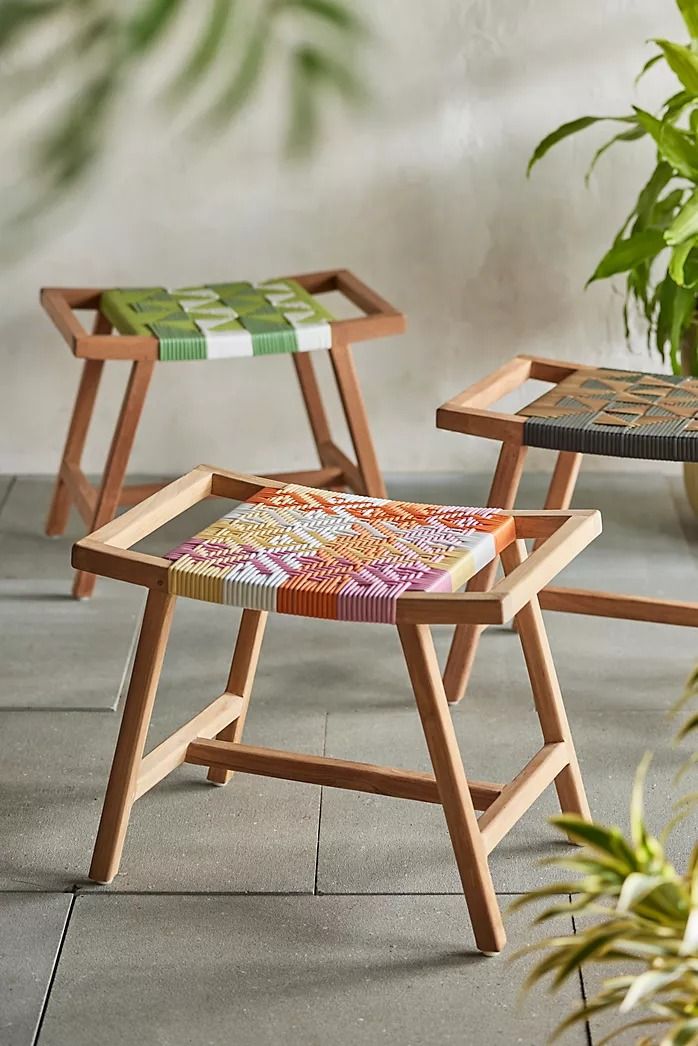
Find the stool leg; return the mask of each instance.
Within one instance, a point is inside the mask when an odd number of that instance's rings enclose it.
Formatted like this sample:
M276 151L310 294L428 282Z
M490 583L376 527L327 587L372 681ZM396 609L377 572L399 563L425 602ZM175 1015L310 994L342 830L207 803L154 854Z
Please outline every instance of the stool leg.
M45 527L45 533L49 536L58 536L64 533L70 509L71 500L69 492L61 476L61 470L64 463L80 464L104 366L104 360L85 359L83 368L52 499ZM93 334L108 334L112 325L98 312L93 327Z
M176 597L152 589L148 595L127 696L125 704L89 874L91 880L102 883L110 883L118 870L144 748L171 624Z
M551 479L544 506L546 510L566 509L570 506L574 493L583 457L580 453L561 451L558 455ZM539 538L534 544L534 549L542 542Z
M225 692L239 696L243 699L243 705L238 718L217 734L217 739L232 742L240 742L241 740L268 615L267 612L247 609L243 611ZM222 768L210 767L207 776L209 781L224 786L233 775L233 771L229 771Z
M291 355L311 430L321 464L322 464L323 446L330 442L331 437L329 425L310 352L298 352Z
M449 710L429 627L425 625L399 625L398 630L429 752L471 919L478 949L488 955L501 951L507 941L482 840Z
M154 367L154 361L137 361L132 364L131 370L104 471L94 516L90 530L96 530L114 517L118 508L124 479L139 420ZM72 594L76 598L88 598L92 593L96 580L95 575L77 570L74 581Z
M363 481L365 494L372 497L383 498L387 497L384 481L379 467L369 426L364 403L350 347L344 344L334 344L330 350L331 363L356 457L357 465Z
M470 624L457 626L454 633L444 673L444 685L449 702L457 704L463 697L470 677L480 638L485 626ZM488 506L509 509L514 507L526 458L527 447L503 443L488 499ZM483 592L491 588L496 578L497 563L496 558L471 579L467 586L467 591Z
M571 733L538 599L536 598L526 605L517 615L516 622L532 690L535 705L545 743L566 742L569 763L554 780L561 809L565 813L575 814L586 820L592 820ZM526 548L524 542L516 541L501 553L505 571L510 572L523 562L526 557Z

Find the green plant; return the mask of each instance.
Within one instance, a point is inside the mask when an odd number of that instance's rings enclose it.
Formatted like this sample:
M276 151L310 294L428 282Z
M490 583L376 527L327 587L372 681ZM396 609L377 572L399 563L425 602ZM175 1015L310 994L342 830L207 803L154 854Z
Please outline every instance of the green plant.
M32 121L23 119L25 111L40 111L33 141L20 143L26 167L17 176L18 184L31 187L19 214L23 221L73 186L91 167L102 150L113 126L112 116L119 100L126 99L135 77L150 66L155 52L170 44L179 19L186 19L186 42L171 56L178 71L163 93L172 115L188 100L194 100L190 123L194 131L216 133L226 127L253 95L268 68L282 68L287 75L287 145L291 153L309 148L317 134L320 105L331 92L352 103L364 98L364 88L354 61L355 45L368 31L347 0L257 0L243 4L232 0L154 0L117 4L101 0L4 0L0 5L0 87L6 112L20 114L23 137Z
M617 132L595 152L586 176L587 180L600 157L613 146L650 137L656 145L656 163L631 212L588 282L626 273L626 293L623 311L626 338L630 340L629 305L634 304L647 329L648 345L654 343L662 358L668 356L675 374L681 371L681 349L691 372L698 375L698 356L694 326L698 288L698 0L676 0L691 40L687 46L664 39L653 40L659 49L645 64L640 76L660 62L665 62L678 79L681 89L668 98L656 115L635 106L630 114L618 116L585 116L562 125L538 143L529 163L528 172L556 143L595 124L609 121L620 125Z
M685 874L680 874L666 858L663 842L671 828L684 819L688 806L696 803L698 796L685 796L678 817L672 820L660 839L648 833L643 810L644 781L651 757L645 756L636 775L630 810L631 838L627 839L618 828L587 822L571 816L552 818L552 823L583 849L577 854L547 862L581 877L535 890L516 901L513 908L556 895L575 895L545 909L535 921L542 922L561 914L582 913L591 918L573 934L549 939L535 947L549 952L534 968L526 984L532 984L548 976L554 991L583 967L621 965L621 975L604 977L601 990L558 1025L550 1040L557 1039L566 1029L598 1012L611 1010L632 1017L600 1041L601 1046L631 1028L659 1034L643 1034L637 1046L696 1046L698 1042L698 842L694 848ZM698 696L698 673L696 669L674 713ZM675 738L681 742L698 728L698 714L692 713ZM694 753L686 767L698 762ZM641 1015L632 1020L633 1010Z

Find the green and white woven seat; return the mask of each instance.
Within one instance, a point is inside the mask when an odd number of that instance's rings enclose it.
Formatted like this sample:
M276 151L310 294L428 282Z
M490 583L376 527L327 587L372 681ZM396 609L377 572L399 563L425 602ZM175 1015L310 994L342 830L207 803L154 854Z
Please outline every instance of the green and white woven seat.
M256 283L240 281L174 289L160 287L104 290L100 300L100 310L120 334L154 336L158 339L160 360L215 359L301 352L331 348L332 341L330 322L334 317L294 279L279 278Z

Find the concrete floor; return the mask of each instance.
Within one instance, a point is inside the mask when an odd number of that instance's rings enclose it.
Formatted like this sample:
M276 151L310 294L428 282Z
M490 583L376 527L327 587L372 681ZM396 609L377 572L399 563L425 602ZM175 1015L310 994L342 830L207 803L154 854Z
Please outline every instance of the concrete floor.
M81 531L76 521L66 539L48 540L40 533L51 486L41 479L0 478L0 737L0 1043L5 1046L113 1046L136 1043L182 1046L235 1042L236 1046L503 1044L540 1045L560 1018L583 999L584 982L571 979L561 996L517 995L530 960L482 959L475 952L441 811L437 807L239 775L227 790L207 787L201 769L183 766L135 807L120 874L110 888L96 888L86 880L142 592L102 580L91 603L69 600L69 544ZM391 629L274 618L268 631L246 736L253 743L426 769L427 759L396 638ZM682 756L671 747L667 711L697 657L693 631L548 614L548 626L593 811L598 818L625 825L633 771L646 748L656 752L646 798L650 822L661 827L672 804L671 780ZM694 598L698 589L698 528L682 507L679 479L649 474L583 474L576 504L602 508L605 534L568 572L570 582ZM472 776L496 779L514 774L539 743L516 634L504 628L486 634L468 699L453 712L467 767ZM222 690L237 618L233 610L181 601L152 728L154 743ZM553 877L540 859L566 850L545 820L556 807L547 793L498 848L491 861L500 903ZM477 504L486 498L487 476L402 477L391 484L394 497ZM216 513L206 504L163 530L149 546L160 550L193 533ZM506 916L511 952L541 937L526 913ZM597 1043L609 1026L604 1022L569 1033L568 1043ZM696 834L688 825L672 839L672 855L684 862ZM542 477L529 478L520 504L541 504ZM435 630L440 654L447 650L448 629ZM554 931L571 932L573 920L564 917Z

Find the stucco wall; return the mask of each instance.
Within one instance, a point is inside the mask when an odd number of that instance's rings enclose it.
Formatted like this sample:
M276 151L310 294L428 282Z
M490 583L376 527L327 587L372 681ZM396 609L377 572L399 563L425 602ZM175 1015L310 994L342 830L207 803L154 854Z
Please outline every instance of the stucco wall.
M655 35L682 35L672 0L400 0L365 1L363 7L375 25L378 42L365 60L377 95L374 110L361 120L337 114L310 163L290 167L280 160L274 128L281 99L274 83L226 139L195 150L141 97L150 93L141 85L120 119L118 138L100 171L54 219L41 245L3 274L0 379L0 471L48 472L56 463L80 369L37 306L40 285L186 284L211 278L258 277L339 265L350 267L408 313L410 331L403 337L357 347L357 359L382 464L388 470L476 467L491 461L491 447L434 431L435 405L518 350L620 366L628 359L621 330L619 297L607 283L583 292L583 283L630 205L652 158L649 145L631 145L602 162L589 190L582 185L583 167L602 131L562 146L527 183L523 167L534 142L557 123L585 112L623 112L632 99L651 108L670 85L654 73L633 94L632 79L649 52L644 40ZM287 359L160 366L132 460L137 472L176 472L202 460L251 469L292 467L310 462L310 445ZM99 467L127 368L120 364L108 379L85 465ZM640 339L633 366L649 363Z

